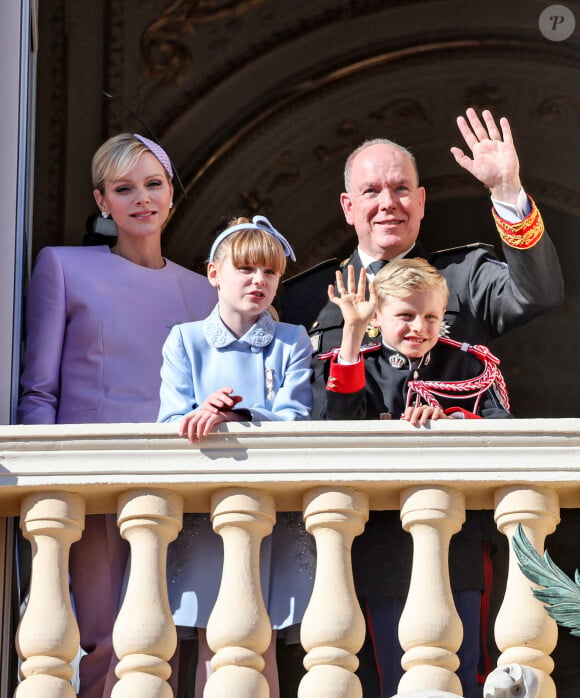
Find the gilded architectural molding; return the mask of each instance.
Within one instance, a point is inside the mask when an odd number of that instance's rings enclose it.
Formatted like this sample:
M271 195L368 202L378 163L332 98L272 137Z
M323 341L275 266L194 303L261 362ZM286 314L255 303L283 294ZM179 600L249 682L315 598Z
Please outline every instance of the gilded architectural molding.
M227 20L245 13L264 2L264 0L207 0L201 3L196 0L178 0L167 8L165 12L148 26L141 39L141 54L148 75L161 82L172 82L184 79L191 67L193 60L188 43L197 32L197 25Z

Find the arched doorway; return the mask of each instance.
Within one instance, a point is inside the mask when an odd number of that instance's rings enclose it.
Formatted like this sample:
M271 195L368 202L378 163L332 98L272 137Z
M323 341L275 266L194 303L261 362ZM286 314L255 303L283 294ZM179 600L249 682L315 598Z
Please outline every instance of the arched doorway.
M299 255L292 274L332 256L342 257L352 248L353 234L343 221L338 203L344 161L349 151L367 137L386 136L414 149L428 197L421 238L431 250L480 241L498 244L484 189L456 166L448 147L461 142L454 120L469 105L509 116L520 155L524 185L541 206L548 229L560 251L567 288L566 306L503 338L495 348L502 355L515 413L524 417L580 415L580 397L570 384L575 378L575 343L580 301L575 273L580 261L575 235L580 219L580 190L574 145L580 114L580 47L576 36L557 43L542 36L538 22L544 3L524 1L469 4L459 1L285 3L281 0L217 0L201 5L192 1L142 3L113 0L69 6L64 1L41 5L34 250L46 244L79 244L86 216L94 210L89 183L90 156L102 139L122 129L144 131L131 109L159 136L176 163L187 197L177 194L173 218L166 232L165 251L171 259L200 270L216 230L233 214L267 213L291 240Z

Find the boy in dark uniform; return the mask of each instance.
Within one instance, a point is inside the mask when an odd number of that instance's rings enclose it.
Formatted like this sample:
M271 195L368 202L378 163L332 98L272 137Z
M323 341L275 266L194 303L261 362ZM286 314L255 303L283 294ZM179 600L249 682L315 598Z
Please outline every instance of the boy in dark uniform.
M348 268L348 288L344 285L342 273L336 272L338 297L332 285L328 289L329 299L340 308L344 321L340 350L319 357L329 359L324 414L325 419L406 419L416 426L425 425L428 420L452 417L469 418L505 418L510 416L506 408L507 393L494 356L483 347L471 347L439 337L449 295L445 278L422 258L394 261L379 272L370 286L368 300L366 296L366 272L362 268L356 289L353 266ZM362 348L364 362L361 358L361 347L367 331L382 334L382 342ZM423 381L438 381L438 392L451 392L450 397L435 399ZM484 378L470 391L466 382L481 373L481 359L486 363L487 384ZM417 399L412 399L409 382L419 381Z
M344 322L340 348L325 355L326 394L323 415L328 419L404 419L416 426L424 425L430 420L449 418L509 418L507 392L495 357L484 347L473 347L439 337L449 294L444 276L422 258L393 261L377 273L366 297L366 271L362 269L356 286L354 268L348 267L346 287L341 272L336 273L336 293L332 284L328 290L329 300L340 309ZM380 673L380 694L387 697L395 692L402 673L400 662L402 652L397 639L397 627L408 587L412 560L411 539L401 528L397 511L372 512L365 534L353 545L353 569L357 593L362 602ZM483 522L479 512L468 512L465 527L453 540L453 557L462 561L462 568L453 570L452 585L456 604L464 625L464 640L460 653L460 676L465 696L473 698L482 694L477 678L480 638L480 606L482 587ZM381 342L361 347L367 331L381 333Z

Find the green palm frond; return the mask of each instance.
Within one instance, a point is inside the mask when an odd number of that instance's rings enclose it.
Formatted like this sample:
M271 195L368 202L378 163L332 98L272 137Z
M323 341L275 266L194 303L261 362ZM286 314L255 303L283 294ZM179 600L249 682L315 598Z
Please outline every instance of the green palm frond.
M527 538L520 523L512 540L513 548L518 559L520 568L525 576L531 581L544 588L538 589L532 589L534 596L545 605L547 613L559 624L571 629L571 634L580 637L580 574L576 569L574 582L552 561L547 551L541 556L535 549Z

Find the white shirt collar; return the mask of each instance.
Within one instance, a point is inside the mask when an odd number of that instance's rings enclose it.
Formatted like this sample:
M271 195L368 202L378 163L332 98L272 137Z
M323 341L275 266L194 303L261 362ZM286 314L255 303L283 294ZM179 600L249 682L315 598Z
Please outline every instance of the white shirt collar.
M377 260L365 252L358 245L357 251L360 259L364 267L368 267L368 265ZM388 261L395 261L404 258L411 250L415 246L415 242L409 249L398 255L394 257ZM370 279L374 278L374 274L368 271L367 272L367 278Z

